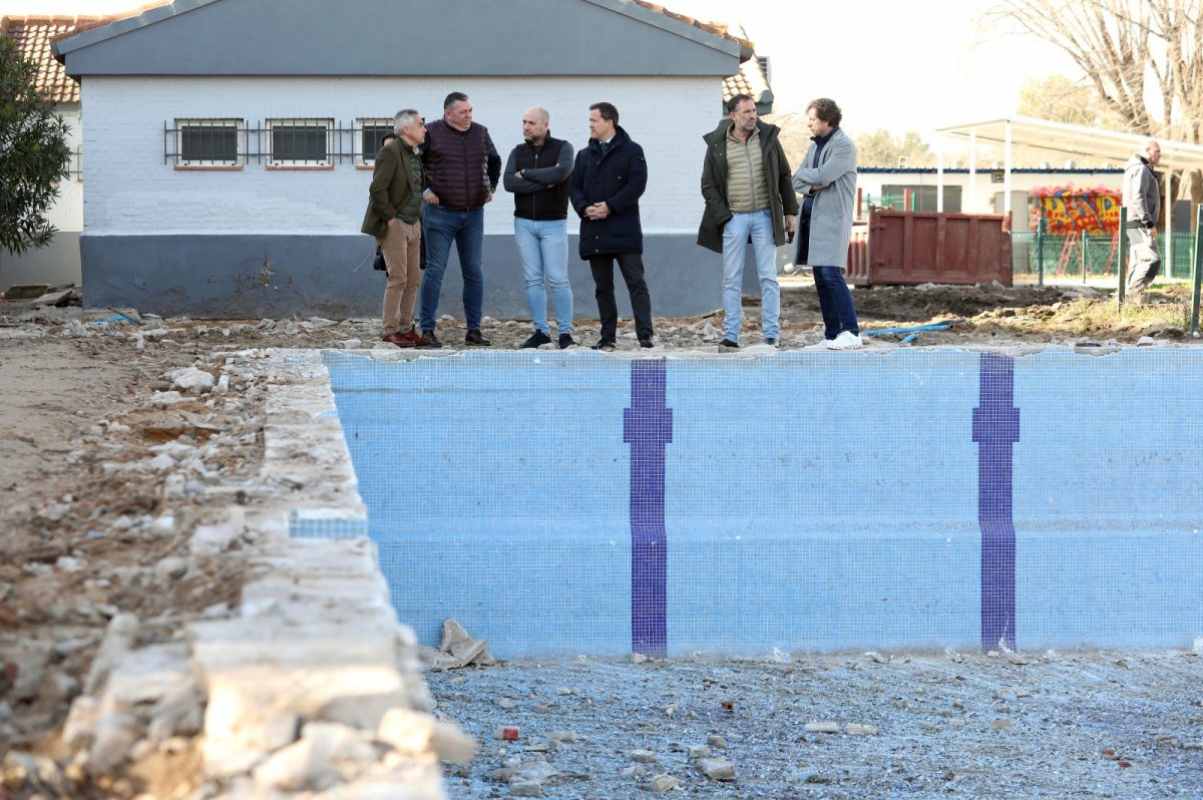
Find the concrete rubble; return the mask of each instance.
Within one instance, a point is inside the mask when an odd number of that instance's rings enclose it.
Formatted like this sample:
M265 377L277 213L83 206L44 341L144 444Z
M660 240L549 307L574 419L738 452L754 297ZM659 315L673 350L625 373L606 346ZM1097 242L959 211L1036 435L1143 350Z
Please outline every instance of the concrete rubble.
M184 367L164 373L174 389L158 391L135 413L154 417L139 433L149 438L145 457L105 462L82 453L104 476L155 475L167 498L206 500L198 514L116 519L113 527L125 536L181 543L153 564L118 579L169 583L229 563L242 576L234 602L182 618L146 618L111 607L103 635L78 644L0 638L0 699L21 704L57 691L70 703L60 734L69 756L56 761L5 746L0 793L38 791L48 798L102 791L105 796L134 798L145 764L195 753L197 768L185 800L310 797L443 799L441 763L465 764L475 756L476 743L450 722L434 718L413 633L395 618L373 544L364 537L366 518L327 382L313 380L324 370L314 350L307 357L250 350L223 354L203 367ZM242 404L247 393L263 394L262 461L254 478L233 480L218 467L227 443L247 435L207 421L205 410L219 385L236 394L222 402ZM40 575L88 573L87 559L59 554L51 567L31 563ZM88 668L76 685L55 664L75 652L90 654ZM292 538L334 520L347 530L348 538ZM70 501L46 506L46 518L66 522L75 508ZM133 427L111 420L96 433L133 432Z

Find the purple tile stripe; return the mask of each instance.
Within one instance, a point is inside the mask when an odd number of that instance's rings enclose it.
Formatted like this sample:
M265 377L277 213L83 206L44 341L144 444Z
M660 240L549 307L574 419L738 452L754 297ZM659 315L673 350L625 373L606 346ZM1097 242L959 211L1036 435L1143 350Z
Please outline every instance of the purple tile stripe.
M630 496L631 552L631 624L633 652L661 658L667 652L666 610L667 546L664 516L666 445L672 441L672 411L666 407L666 360L633 360L631 367L631 406L624 410L624 442L631 444Z
M1014 359L994 354L982 354L980 365L980 402L973 415L973 441L979 443L979 521L981 532L981 642L983 650L998 649L1001 640L1012 649L1016 648L1015 573L1016 540L1013 517L1013 446L1020 438L1019 411L1014 405Z

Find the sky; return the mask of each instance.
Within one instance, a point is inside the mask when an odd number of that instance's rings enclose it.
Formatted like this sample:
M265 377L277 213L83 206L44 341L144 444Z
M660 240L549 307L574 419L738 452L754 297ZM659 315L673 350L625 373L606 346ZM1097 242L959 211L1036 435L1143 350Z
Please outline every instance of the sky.
M657 0L673 11L746 29L759 54L771 57L776 112L802 111L809 100L822 95L836 99L844 111L844 126L854 135L883 127L897 134L916 129L927 138L938 127L1013 115L1024 80L1057 73L1081 77L1066 55L1033 37L1008 34L987 17L999 0L860 0L856 3L842 2L805 3L788 0ZM36 13L108 14L126 11L141 0L0 0L0 13Z

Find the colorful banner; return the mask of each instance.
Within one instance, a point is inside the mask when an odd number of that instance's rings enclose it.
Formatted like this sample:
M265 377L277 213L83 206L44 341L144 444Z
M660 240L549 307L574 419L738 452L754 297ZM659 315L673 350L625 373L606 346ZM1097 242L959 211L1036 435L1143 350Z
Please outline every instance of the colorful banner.
M1034 199L1031 222L1034 230L1042 215L1045 220L1046 232L1053 235L1069 235L1084 232L1093 235L1113 235L1118 229L1122 199L1117 191L1105 187L1085 188L1063 186L1059 187L1037 187L1031 193Z

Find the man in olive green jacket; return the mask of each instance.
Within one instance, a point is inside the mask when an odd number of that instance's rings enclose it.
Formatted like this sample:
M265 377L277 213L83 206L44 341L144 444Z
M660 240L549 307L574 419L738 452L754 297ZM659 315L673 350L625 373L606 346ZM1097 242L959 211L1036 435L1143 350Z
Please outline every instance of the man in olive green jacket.
M705 205L697 244L723 254L723 280L724 338L719 349L737 349L742 322L742 279L748 243L752 244L762 296L762 332L766 343L776 346L779 335L779 296L775 248L786 244L788 235L791 241L799 202L792 188L790 166L779 139L779 127L759 121L755 101L749 95L738 95L729 101L729 114L714 131L704 137L707 147L700 183Z
M422 193L422 166L418 148L425 140L426 128L417 110L404 109L395 116L394 127L397 137L381 148L377 154L369 193L371 198L360 231L376 238L385 260L388 276L383 305L383 340L403 348L418 346L420 337L414 329L413 318L420 278L420 260Z

